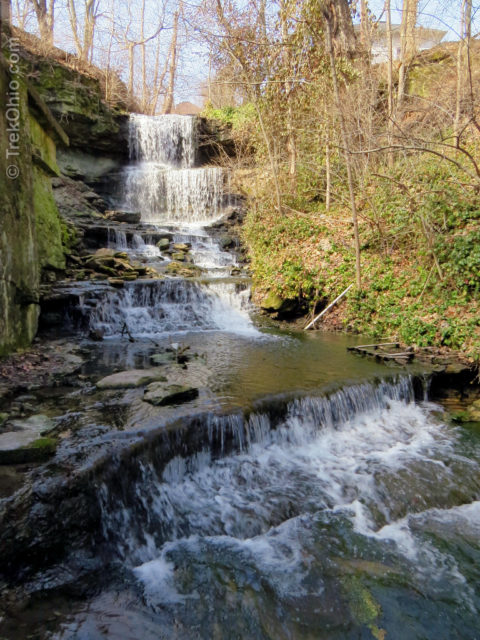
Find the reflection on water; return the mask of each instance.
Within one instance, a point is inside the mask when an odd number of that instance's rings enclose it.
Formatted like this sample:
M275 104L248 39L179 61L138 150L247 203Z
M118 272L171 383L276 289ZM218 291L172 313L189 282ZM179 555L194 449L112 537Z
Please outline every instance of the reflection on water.
M228 406L235 405L244 406L265 395L316 390L388 375L390 370L385 366L351 354L345 347L362 342L360 337L341 334L323 334L271 331L259 332L254 339L237 334L205 331L179 334L166 338L157 337L153 340L138 340L134 344L111 340L105 341L93 350L91 362L85 367L84 373L108 374L114 369L146 368L151 366L151 355L169 346L174 342L190 347L188 353L199 355L213 374L209 382L211 389L222 398ZM397 367L391 373L402 371Z

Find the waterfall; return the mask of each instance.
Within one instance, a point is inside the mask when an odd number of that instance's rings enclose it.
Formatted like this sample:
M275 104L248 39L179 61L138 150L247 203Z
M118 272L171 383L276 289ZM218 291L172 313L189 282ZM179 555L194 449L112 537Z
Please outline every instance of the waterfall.
M125 179L124 207L130 210L141 211L143 222L205 223L218 217L222 209L225 177L224 169L195 167L198 143L197 138L197 121L195 117L171 115L154 117L132 114L129 123L129 145L131 164L126 170Z
M197 143L196 119L190 116L168 115L151 117L139 114L131 114L129 124L129 145L130 159L134 161L140 161L160 163L172 167L189 168L194 167Z
M248 334L256 334L248 315L248 292L239 290L235 293L225 286L205 287L195 282L174 279L126 283L122 291L108 291L90 312L89 326L93 330L100 330L104 336L119 336L126 330L135 337L151 336L175 332L217 330Z

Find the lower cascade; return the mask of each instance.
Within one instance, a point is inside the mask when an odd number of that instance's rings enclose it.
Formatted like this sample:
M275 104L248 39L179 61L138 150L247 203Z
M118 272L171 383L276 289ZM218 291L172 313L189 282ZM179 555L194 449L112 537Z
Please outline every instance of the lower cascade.
M466 557L478 557L478 535L480 531L480 504L478 497L480 451L470 458L460 438L433 415L434 405L416 403L410 378L403 378L396 382L350 386L324 397L305 397L272 405L250 414L197 417L182 434L182 441L166 433L153 448L137 455L113 482L99 486L103 535L129 577L142 590L145 606L155 614L165 633L188 639L194 627L198 638L212 638L218 625L225 631L233 625L241 637L268 638L272 612L283 635L302 638L329 629L327 637L355 638L358 619L358 591L371 603L371 624L379 619L400 629L395 602L398 596L414 612L419 592L429 602L430 612L442 610L441 623L434 622L424 637L454 637L457 614L461 611L463 628L473 637L480 602L474 581L479 569L464 563ZM411 615L412 638L424 633L423 621ZM144 638L156 637L145 624ZM92 611L81 629L96 619ZM186 630L175 627L180 618Z

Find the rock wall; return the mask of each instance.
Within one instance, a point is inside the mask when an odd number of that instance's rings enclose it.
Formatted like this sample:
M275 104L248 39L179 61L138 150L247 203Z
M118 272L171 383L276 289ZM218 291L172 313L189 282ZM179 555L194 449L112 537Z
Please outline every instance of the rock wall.
M68 139L56 122L46 106L33 89L29 88L23 76L12 71L14 65L0 53L0 334L0 356L9 353L16 348L28 346L36 334L39 312L39 287L42 270L48 268L60 270L65 267L65 255L62 239L65 229L53 199L50 177L58 173L55 155L56 142L61 141L68 145Z

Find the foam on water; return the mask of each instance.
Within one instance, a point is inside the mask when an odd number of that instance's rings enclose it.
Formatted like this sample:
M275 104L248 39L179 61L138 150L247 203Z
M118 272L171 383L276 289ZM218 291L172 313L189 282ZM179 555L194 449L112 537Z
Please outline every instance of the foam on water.
M260 334L254 327L248 314L248 291L237 290L234 284L223 284L219 286L206 287L194 282L178 279L166 279L165 280L139 281L126 284L121 290L108 292L90 313L90 329L100 331L106 337L119 336L126 333L136 337L144 337L189 331L225 331L255 336Z
M225 171L219 167L194 167L197 151L197 122L195 117L171 115L153 117L136 114L131 114L129 124L129 142L131 165L125 169L124 207L129 210L140 211L144 222L155 223L171 222L176 223L206 223L218 218L225 203L224 196Z

